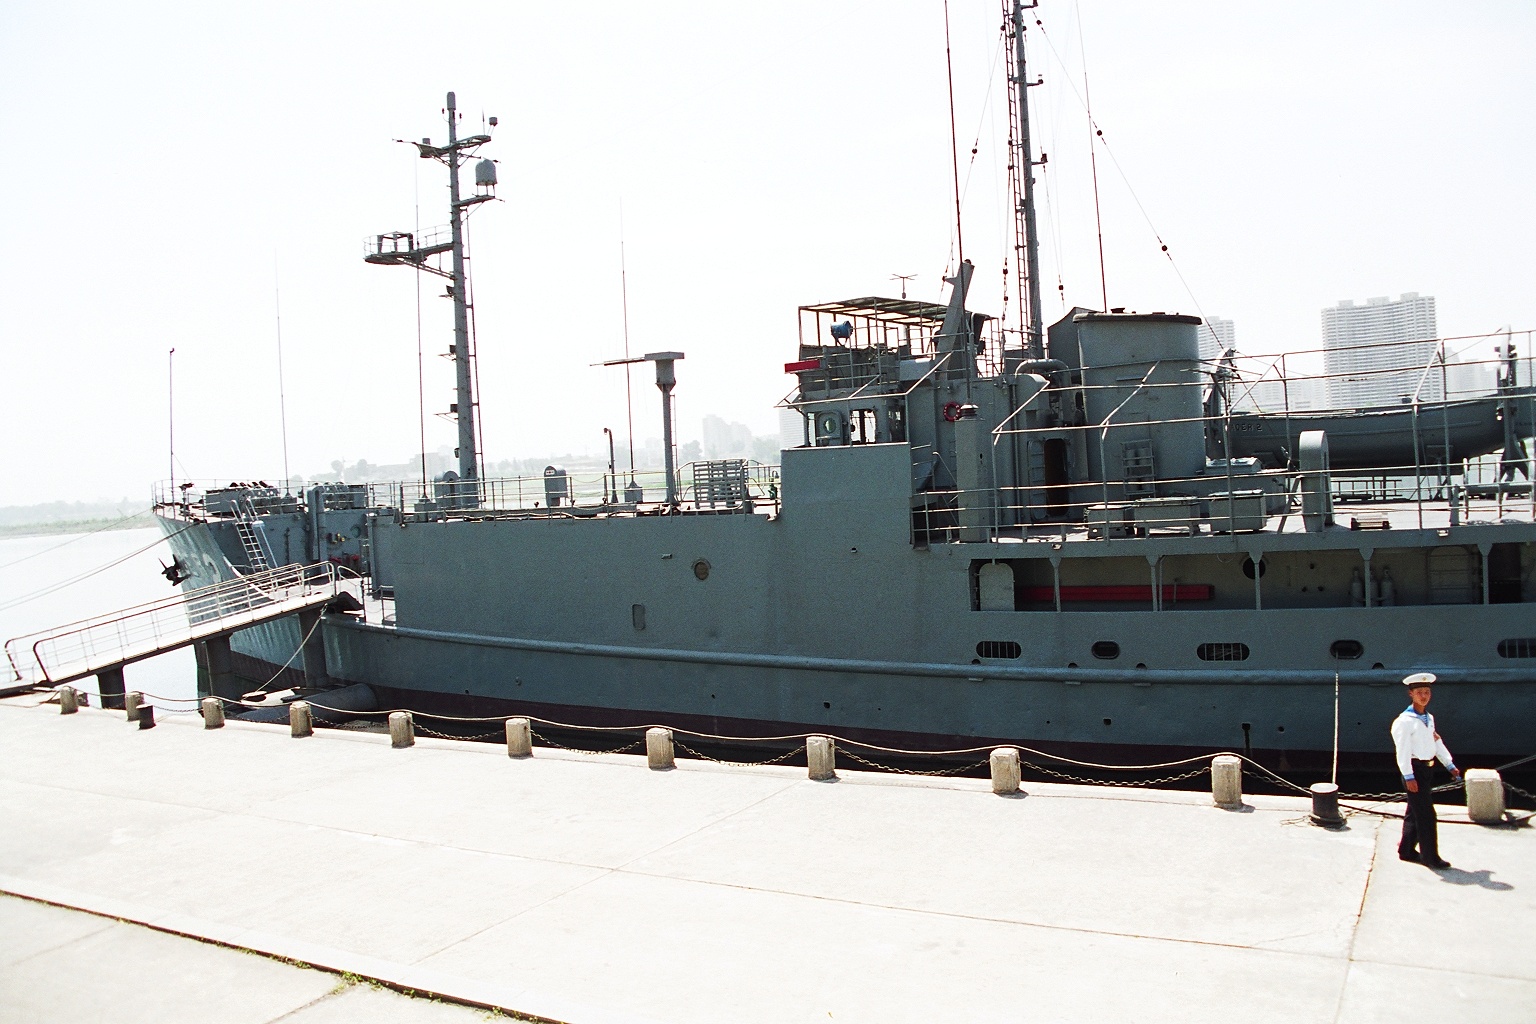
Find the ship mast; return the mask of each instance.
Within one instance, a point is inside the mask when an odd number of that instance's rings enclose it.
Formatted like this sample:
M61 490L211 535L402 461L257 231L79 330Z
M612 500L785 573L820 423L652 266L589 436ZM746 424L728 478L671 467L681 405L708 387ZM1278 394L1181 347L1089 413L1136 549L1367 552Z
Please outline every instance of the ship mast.
M1027 81L1024 10L1036 7L1037 3L1023 4L1021 0L1012 0L1010 17L1014 44L1008 69L1014 120L1012 139L1014 147L1009 159L1010 177L1014 186L1016 247L1022 247L1022 283L1027 289L1021 310L1026 346L1031 358L1043 358L1042 305L1039 275L1039 247L1034 195L1034 167L1046 161L1034 161L1031 138L1027 89L1042 82Z
M454 355L456 378L459 473L461 480L475 479L478 475L475 403L468 321L468 291L464 265L463 228L463 210L460 197L459 167L460 159L456 125L456 96L450 91L446 98L448 130L448 144L441 157L449 168L450 190L452 274L450 289L453 301L455 338Z
M464 219L469 208L495 198L496 172L493 160L481 159L475 167L476 194L461 198L459 169L483 145L492 141L487 133L458 138L456 95L449 91L446 98L448 141L446 146L435 146L429 137L413 144L422 159L437 159L449 169L450 215L449 240L440 242L440 236L418 239L409 232L394 232L373 237L364 260L379 265L407 265L448 279L448 294L454 305L454 343L451 353L456 371L456 401L447 415L457 421L459 479L473 483L479 477L473 356L470 334L469 291L464 251ZM452 257L449 271L427 261L444 253ZM472 485L462 492L467 496L475 492ZM498 119L491 117L488 124L494 128Z

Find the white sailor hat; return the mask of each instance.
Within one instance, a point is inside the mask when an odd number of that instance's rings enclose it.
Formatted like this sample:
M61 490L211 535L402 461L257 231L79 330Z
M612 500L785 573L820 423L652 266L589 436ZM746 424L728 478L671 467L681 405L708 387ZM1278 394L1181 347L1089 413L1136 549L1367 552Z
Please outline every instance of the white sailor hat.
M1403 684L1409 689L1425 686L1432 686L1437 680L1435 673L1425 672L1420 672L1409 675L1402 680Z

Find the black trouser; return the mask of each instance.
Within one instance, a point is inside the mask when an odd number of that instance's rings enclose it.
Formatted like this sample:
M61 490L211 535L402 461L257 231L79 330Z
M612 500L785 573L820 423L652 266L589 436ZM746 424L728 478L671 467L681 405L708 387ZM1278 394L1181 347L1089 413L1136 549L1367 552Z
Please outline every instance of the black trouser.
M1432 863L1439 861L1437 838L1437 821L1432 802L1433 770L1434 762L1414 759L1412 763L1418 792L1407 792L1407 804L1399 850L1399 855L1411 855L1416 853L1423 862Z

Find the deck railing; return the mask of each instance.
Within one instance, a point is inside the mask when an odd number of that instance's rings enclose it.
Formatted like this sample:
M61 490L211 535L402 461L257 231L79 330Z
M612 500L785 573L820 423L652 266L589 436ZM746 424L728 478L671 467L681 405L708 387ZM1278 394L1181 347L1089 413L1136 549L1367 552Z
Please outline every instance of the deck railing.
M296 607L337 597L339 583L335 567L328 562L312 565L291 565L215 584L171 597L11 639L4 646L9 671L15 683L65 681L181 646L206 636L225 632L294 611Z

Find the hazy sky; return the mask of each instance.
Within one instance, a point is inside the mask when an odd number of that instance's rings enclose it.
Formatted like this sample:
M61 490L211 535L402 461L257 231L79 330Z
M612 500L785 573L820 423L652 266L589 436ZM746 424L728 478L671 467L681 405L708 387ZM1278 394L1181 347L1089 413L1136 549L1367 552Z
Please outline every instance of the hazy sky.
M468 132L495 114L501 202L480 207L471 222L486 448L489 460L601 448L605 425L624 435L623 374L589 365L622 354L619 245L622 202L632 350L683 349L676 395L684 439L710 411L773 434L795 351L797 305L897 291L892 273L917 274L911 294L937 300L955 255L942 2L451 4L22 3L0 10L0 185L7 241L0 253L0 504L142 494L167 474L167 351L174 346L177 476L275 480L282 475L274 290L280 284L290 464L312 474L336 460L403 461L418 449L416 285L412 271L363 264L364 236L401 228L445 223L446 173L391 139L445 138L444 92L456 89ZM1050 157L1041 192L1047 310L1099 305L1096 237L1082 103L1084 57L1095 117L1111 147L1098 162L1110 305L1230 317L1245 351L1317 347L1322 306L1411 290L1437 296L1442 335L1534 328L1536 3L1166 3L1046 0L1029 40L1037 141ZM951 1L951 34L965 198L965 254L978 265L972 308L997 312L1005 231L1000 143L1005 121L996 2ZM438 279L422 279L428 449L453 443L452 398L451 311ZM659 401L649 377L636 374L636 436L659 435Z

